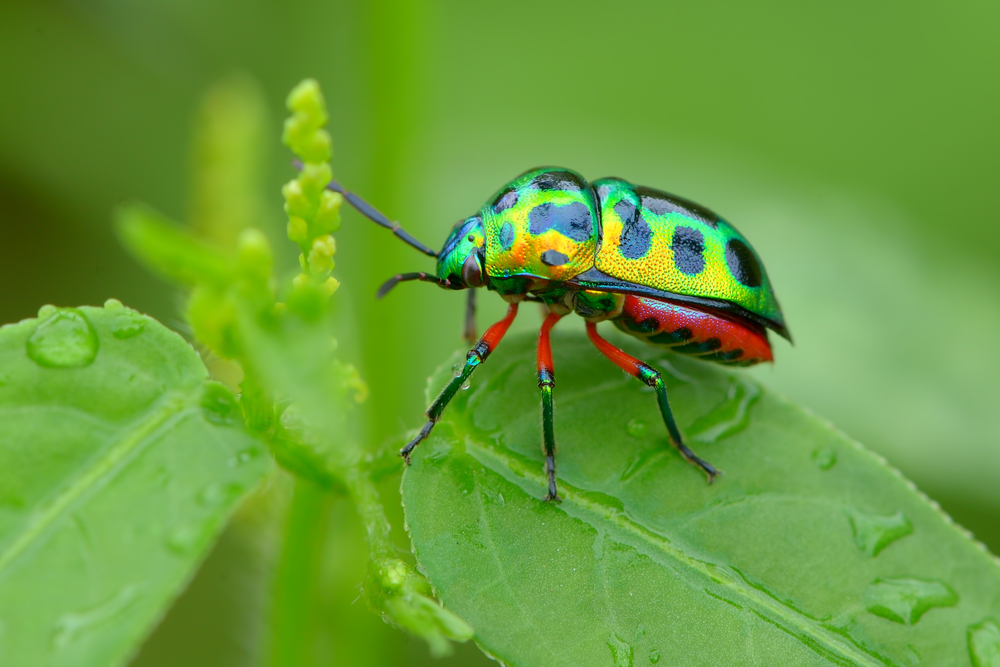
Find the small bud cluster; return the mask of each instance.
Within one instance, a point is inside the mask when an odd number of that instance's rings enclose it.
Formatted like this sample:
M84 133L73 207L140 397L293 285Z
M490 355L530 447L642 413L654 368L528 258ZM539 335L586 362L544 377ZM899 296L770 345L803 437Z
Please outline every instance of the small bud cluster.
M343 199L341 195L325 188L333 177L328 163L332 155L330 135L323 128L328 119L324 99L316 80L307 79L294 88L287 100L287 106L293 115L285 123L283 141L301 160L303 166L298 176L284 186L285 210L288 215L287 237L302 249L299 259L302 272L295 280L296 289L302 290L319 285L328 296L338 288L339 282L330 275L335 266L333 258L337 246L332 235L340 226L340 209Z

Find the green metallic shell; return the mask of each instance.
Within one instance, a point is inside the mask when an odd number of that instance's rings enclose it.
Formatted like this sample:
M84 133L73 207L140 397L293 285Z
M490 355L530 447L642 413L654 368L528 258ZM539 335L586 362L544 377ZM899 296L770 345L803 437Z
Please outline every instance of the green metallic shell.
M486 271L489 278L502 279L518 276L529 276L554 281L566 281L593 267L598 244L598 221L592 189L579 174L565 169L541 168L527 172L510 182L482 207L480 214L484 223Z
M735 304L775 325L776 330L786 336L782 314L762 262L747 240L734 228L709 210L681 198L650 188L638 187L620 179L606 178L593 183L600 205L602 240L595 259L596 270L621 281L679 295L720 300Z
M745 237L711 211L683 198L609 177L589 185L578 173L562 168L540 168L529 171L510 182L481 208L482 233L485 238L485 267L489 287L503 294L521 294L538 286L536 279L568 283L583 289L626 292L686 300L752 319L788 337L781 310L762 262ZM443 257L438 276L456 272L468 248L462 247Z

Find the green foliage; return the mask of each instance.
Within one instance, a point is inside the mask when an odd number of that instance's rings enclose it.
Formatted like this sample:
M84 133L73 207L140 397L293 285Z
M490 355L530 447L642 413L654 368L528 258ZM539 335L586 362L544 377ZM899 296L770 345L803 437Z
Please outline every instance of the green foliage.
M403 479L407 520L420 570L397 549L374 481L391 466L368 448L358 409L368 390L358 371L338 358L331 299L340 284L332 275L343 198L329 190L331 146L325 102L316 82L307 79L290 93L283 141L301 159L299 174L283 188L288 238L299 247L300 273L276 277L273 249L253 222L258 213L253 184L262 112L253 86L235 79L212 94L203 115L191 232L141 204L120 209L117 225L123 242L148 267L189 292L184 313L195 338L222 364L231 363L240 400L223 384L207 381L206 368L189 347L153 321L111 301L105 309L43 309L39 318L0 331L0 354L11 358L0 380L0 509L0 587L0 659L114 665L129 654L177 594L235 505L271 467L261 442L296 479L274 585L268 661L276 666L314 663L314 611L327 540L323 524L336 493L351 499L367 536L369 558L363 596L383 619L425 640L435 656L450 652L449 640L475 639L486 651L512 664L810 664L995 664L1000 573L993 559L881 461L829 427L741 375L644 349L667 373L676 411L691 445L727 473L711 488L669 448L651 395L603 361L580 338L559 338L558 429L562 504L544 503L531 340L512 341L477 377L475 390L461 394ZM443 369L431 384L439 387L449 376Z
M364 587L369 603L388 620L427 640L433 652L441 654L449 650L447 639L466 640L472 629L433 600L429 585L411 564L399 558L389 538L389 526L366 465L367 458L354 408L368 393L356 370L335 358L336 343L330 336L333 324L329 299L339 284L331 275L335 242L330 232L339 227L340 196L324 190L330 179L329 137L321 127L327 118L323 98L315 81L304 81L287 98L292 117L286 124L285 141L304 161L300 175L284 187L290 239L300 244L302 272L286 283L274 279L272 252L262 232L248 228L240 234L234 256L202 243L181 228L140 206L122 208L118 220L122 240L144 263L180 285L191 289L186 314L196 337L220 357L237 360L244 374L241 403L248 425L269 443L278 462L302 478L302 484L346 493L355 501L369 537L372 564ZM285 633L301 633L301 624L286 622L297 615L293 608L308 607L310 580L290 575L278 579L297 589L278 589L271 659L273 664L296 664L309 638ZM304 523L286 535L283 572L310 561L309 549L321 549L312 527ZM318 516L324 497L299 485L294 511L304 516Z
M115 665L132 653L199 564L238 502L273 466L262 445L244 430L237 400L227 388L210 380L197 354L176 333L112 300L103 308L57 309L46 305L37 318L0 328L0 663L7 665Z
M813 665L955 665L996 663L996 619L1000 614L1000 570L995 559L882 460L815 417L738 374L625 341L625 347L663 369L678 419L693 448L725 472L713 486L670 449L651 393L605 361L581 336L555 339L561 505L539 502L544 490L532 338L506 341L415 455L402 483L407 520L418 559L443 602L473 625L482 648L509 664ZM451 378L448 364L430 382L435 389Z
M199 237L227 248L234 247L242 229L260 224L262 213L260 173L265 162L265 137L270 135L262 92L249 76L242 75L229 78L211 88L203 101L194 144L194 183L191 206L191 228Z
M297 287L304 288L309 276L317 281L325 279L324 287L331 295L340 283L328 276L334 267L333 256L337 247L331 233L340 228L340 209L343 199L341 195L325 189L333 176L328 163L331 156L331 143L329 134L323 128L328 119L325 102L318 85L314 80L305 80L293 89L287 100L287 106L294 114L286 120L283 141L302 161L300 174L284 186L285 210L289 217L287 228L288 238L299 245L302 251L300 259L303 275L296 282Z

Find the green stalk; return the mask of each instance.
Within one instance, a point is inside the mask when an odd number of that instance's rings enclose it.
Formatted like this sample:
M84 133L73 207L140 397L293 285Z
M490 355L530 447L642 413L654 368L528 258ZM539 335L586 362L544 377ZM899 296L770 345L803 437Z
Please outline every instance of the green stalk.
M406 198L408 185L417 175L405 171L416 147L416 140L426 123L424 109L429 107L427 77L427 45L432 31L428 23L434 7L428 3L408 0L386 0L367 4L368 58L372 86L370 175L365 195L390 217L414 226L414 210ZM400 413L401 405L406 407L404 414L418 415L425 407L420 396L409 392L409 385L399 379L405 370L392 355L385 354L385 345L412 326L419 314L396 301L393 308L373 308L373 302L365 291L366 298L359 303L360 331L370 332L375 341L362 349L365 374L373 399L368 407L371 442L382 442L397 435L396 419L385 419L383 415ZM369 223L361 223L369 225L367 254L381 260L367 263L365 279L369 285L379 285L386 277L385 267L426 266L414 252Z
M267 664L273 667L305 667L315 664L313 650L317 630L316 615L323 553L332 494L312 482L302 478L295 478L293 498L289 508L282 551L275 582L271 623L272 636Z

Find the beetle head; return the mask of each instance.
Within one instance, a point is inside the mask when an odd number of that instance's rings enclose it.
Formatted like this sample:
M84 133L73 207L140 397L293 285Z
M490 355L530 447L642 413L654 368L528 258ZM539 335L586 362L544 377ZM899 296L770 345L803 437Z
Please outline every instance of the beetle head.
M448 280L452 289L460 289L483 286L485 279L484 228L482 219L478 214L457 222L438 256L437 275Z

